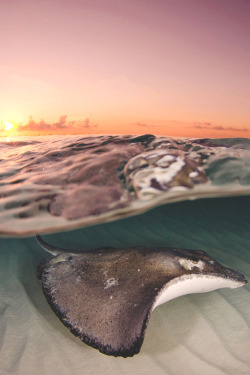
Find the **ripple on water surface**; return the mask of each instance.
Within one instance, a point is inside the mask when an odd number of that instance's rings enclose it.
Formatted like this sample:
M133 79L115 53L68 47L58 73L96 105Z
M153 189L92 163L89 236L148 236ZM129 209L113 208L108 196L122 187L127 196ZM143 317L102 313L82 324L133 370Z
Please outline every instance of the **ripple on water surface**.
M0 166L0 234L5 235L30 235L38 232L43 233L70 229L117 219L142 212L161 204L190 199L220 196L250 194L250 139L175 139L150 135L135 136L72 136L28 137L7 142L3 138L0 142L1 155Z

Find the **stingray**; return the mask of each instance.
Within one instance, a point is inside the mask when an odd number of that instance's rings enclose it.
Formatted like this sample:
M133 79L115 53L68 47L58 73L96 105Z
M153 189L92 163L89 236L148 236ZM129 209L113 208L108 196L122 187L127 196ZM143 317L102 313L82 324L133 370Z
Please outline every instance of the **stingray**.
M38 267L38 277L41 281L43 291L48 302L52 309L64 325L69 328L71 332L85 343L107 355L127 357L135 355L140 351L151 314L156 307L172 299L186 294L207 292L221 288L235 288L245 285L247 281L242 274L229 268L224 267L201 250L193 250L159 247L137 247L114 249L116 248L102 248L80 252L61 249L48 244L38 235L37 240L42 247L53 255L42 262Z

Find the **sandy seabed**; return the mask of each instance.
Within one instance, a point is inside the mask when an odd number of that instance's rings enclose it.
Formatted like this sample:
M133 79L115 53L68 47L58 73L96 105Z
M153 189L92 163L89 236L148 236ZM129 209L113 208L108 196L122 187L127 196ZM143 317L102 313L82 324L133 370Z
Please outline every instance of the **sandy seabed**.
M215 292L185 296L169 302L157 308L152 314L141 352L133 358L116 358L107 356L88 346L75 337L65 328L52 311L46 301L39 281L36 277L36 266L47 255L32 237L22 239L6 238L0 239L0 375L41 375L136 374L216 375L223 374L249 375L250 368L250 284L236 290L224 289ZM211 256L223 264L238 270L250 281L250 197L238 197L237 198L211 199L165 205L139 216L70 232L48 235L45 240L62 247L82 248L92 248L111 245L117 247L121 246L144 245L169 246L204 250Z

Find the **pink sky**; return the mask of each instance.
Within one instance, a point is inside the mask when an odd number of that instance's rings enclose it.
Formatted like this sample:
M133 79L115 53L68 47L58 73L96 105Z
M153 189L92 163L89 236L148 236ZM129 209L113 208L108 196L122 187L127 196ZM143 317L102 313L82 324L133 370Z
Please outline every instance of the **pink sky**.
M150 133L183 136L250 137L250 2L245 0L107 0L66 0L56 1L0 0L1 23L0 28L1 57L0 62L0 120L17 122L17 134L54 133Z

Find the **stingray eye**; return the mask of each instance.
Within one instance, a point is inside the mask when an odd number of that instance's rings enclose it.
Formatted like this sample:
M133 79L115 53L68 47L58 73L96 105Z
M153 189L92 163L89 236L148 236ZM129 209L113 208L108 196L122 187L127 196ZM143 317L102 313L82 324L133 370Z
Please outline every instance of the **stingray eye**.
M200 268L198 269L202 270L204 266L204 262L200 260L194 260L190 259L182 258L179 261L181 267L188 271L192 271L194 267Z

